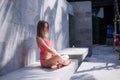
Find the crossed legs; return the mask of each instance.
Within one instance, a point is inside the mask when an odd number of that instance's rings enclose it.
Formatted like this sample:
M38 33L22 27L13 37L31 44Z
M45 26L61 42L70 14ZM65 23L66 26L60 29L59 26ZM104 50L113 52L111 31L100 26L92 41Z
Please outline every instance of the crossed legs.
M41 65L44 67L46 67L57 68L55 67L59 68L63 66L65 66L69 65L71 61L70 60L68 55L56 56L58 55L54 56L51 58L41 63Z

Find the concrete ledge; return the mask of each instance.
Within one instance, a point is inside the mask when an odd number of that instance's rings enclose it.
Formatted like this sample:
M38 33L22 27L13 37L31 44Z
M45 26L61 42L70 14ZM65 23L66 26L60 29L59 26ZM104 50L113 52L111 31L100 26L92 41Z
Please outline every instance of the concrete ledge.
M71 59L78 59L78 61L79 63L83 61L87 55L89 50L88 48L67 48L61 51L58 52L62 55L65 54L69 55Z
M78 67L78 61L77 60L73 60L72 58L72 61L70 65L69 66L65 66L65 67L59 69L55 69L41 68L39 64L39 62L34 64L29 67L26 67L15 71L1 77L0 76L0 80L69 80L72 75L76 70Z
M10 73L6 75L0 77L0 80L69 80L72 75L76 70L78 67L78 61L79 63L87 56L88 52L88 48L68 48L66 49L65 49L61 51L59 51L60 54L63 55L61 54L65 54L69 55L72 60L71 64L68 66L62 67L64 68L56 69L52 69L44 68L40 67L40 63L38 62L34 63L36 64L29 65L29 67L22 68L20 69Z

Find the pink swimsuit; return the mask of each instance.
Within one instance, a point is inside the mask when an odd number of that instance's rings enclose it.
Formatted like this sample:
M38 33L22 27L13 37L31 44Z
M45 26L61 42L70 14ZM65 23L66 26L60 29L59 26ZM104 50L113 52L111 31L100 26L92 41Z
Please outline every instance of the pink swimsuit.
M41 57L42 55L46 50L43 46L38 47L40 48L40 62L43 62L47 59L44 59ZM48 47L49 45L50 47L50 43L49 40L44 40L44 41Z

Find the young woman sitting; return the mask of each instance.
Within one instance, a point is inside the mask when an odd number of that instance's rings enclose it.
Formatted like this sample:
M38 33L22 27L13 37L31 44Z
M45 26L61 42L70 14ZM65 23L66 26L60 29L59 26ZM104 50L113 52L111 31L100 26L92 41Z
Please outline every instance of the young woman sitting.
M58 54L55 50L51 48L51 46L50 42L45 36L49 31L49 26L48 22L44 21L39 21L37 25L37 37L36 38L37 44L40 49L40 59L41 65L42 67L51 68L49 67L54 68L60 68L60 67L69 65L71 61L70 60L68 55L64 55L62 56Z

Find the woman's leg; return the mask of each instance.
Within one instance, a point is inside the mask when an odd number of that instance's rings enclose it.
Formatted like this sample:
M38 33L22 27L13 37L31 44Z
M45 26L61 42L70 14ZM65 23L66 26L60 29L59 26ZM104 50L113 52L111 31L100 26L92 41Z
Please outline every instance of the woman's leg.
M71 60L70 60L68 55L62 55L62 57L64 61L63 65L65 66L70 64L71 62Z
M56 67L61 67L63 65L64 66L69 65L71 61L69 60L69 56L64 55L62 56L54 56L51 58L42 63L42 66L45 67L50 67L54 65L58 66Z
M57 56L53 56L53 57L49 59L44 62L43 62L40 64L44 67L51 67L53 65L59 64L63 64L64 60L63 61L62 57L55 55Z
M63 64L65 66L69 65L71 62L71 60L70 60L68 55L63 55L61 56L64 61Z
M61 55L61 56L63 60L68 60L69 58L69 56L67 55Z

